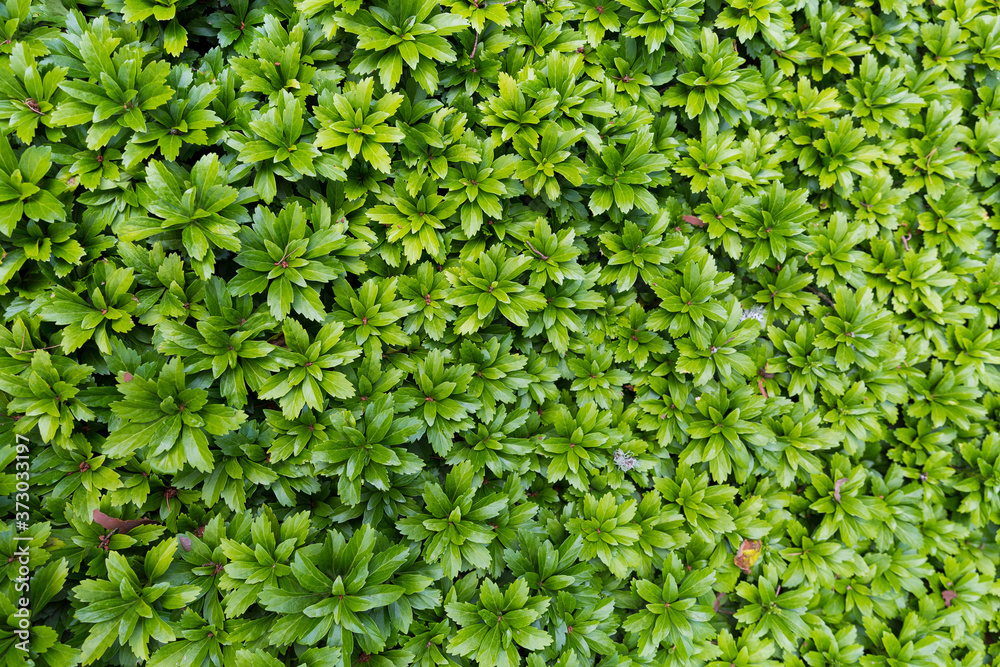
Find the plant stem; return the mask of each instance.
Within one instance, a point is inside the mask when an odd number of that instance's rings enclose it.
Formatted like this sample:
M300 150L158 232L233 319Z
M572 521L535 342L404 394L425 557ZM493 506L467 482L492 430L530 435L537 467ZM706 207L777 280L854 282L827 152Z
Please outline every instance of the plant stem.
M543 254L534 248L530 242L526 241L526 244L530 250L543 260L548 260L550 257Z
M811 292L821 297L832 307L837 308L834 302L829 296L822 292L811 286L807 286L806 289Z
M480 33L476 31L474 45L472 51L470 55L470 60L475 58L476 52L478 48Z

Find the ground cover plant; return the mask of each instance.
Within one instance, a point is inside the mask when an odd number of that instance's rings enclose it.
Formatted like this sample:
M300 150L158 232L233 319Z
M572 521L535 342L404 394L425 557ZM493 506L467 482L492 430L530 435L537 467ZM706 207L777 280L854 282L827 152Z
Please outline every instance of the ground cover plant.
M1000 258L1000 5L990 0L5 0L0 9L0 663L9 667L93 665L168 667L778 667L970 667L997 662L1000 625Z

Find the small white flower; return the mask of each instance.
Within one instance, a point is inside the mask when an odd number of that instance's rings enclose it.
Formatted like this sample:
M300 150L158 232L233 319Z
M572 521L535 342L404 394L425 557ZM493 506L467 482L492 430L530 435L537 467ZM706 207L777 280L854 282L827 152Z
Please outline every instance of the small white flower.
M759 305L755 305L747 310L743 311L740 321L751 319L757 320L763 326L766 322L765 312L763 307Z
M614 462L617 467L623 471L629 471L635 468L638 464L638 459L633 456L631 452L625 452L619 448L614 453Z

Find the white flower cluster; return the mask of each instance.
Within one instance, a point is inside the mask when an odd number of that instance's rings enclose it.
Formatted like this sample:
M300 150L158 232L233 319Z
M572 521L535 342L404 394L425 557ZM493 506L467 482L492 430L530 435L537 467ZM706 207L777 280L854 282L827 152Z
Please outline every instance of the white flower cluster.
M763 326L766 322L765 311L763 307L759 305L755 305L747 310L743 311L740 321L743 321L747 319L755 319Z
M617 467L623 471L629 471L635 468L638 464L638 459L633 456L631 452L625 452L621 449L617 449L614 453L614 462Z

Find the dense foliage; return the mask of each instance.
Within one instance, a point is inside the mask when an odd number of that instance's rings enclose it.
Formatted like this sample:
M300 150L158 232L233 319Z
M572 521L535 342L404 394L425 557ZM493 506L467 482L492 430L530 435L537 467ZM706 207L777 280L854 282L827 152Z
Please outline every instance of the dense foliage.
M998 660L1000 543L1000 4L992 0L24 0L0 3L0 529L0 662L9 667L91 665L170 667L508 667L973 667Z

